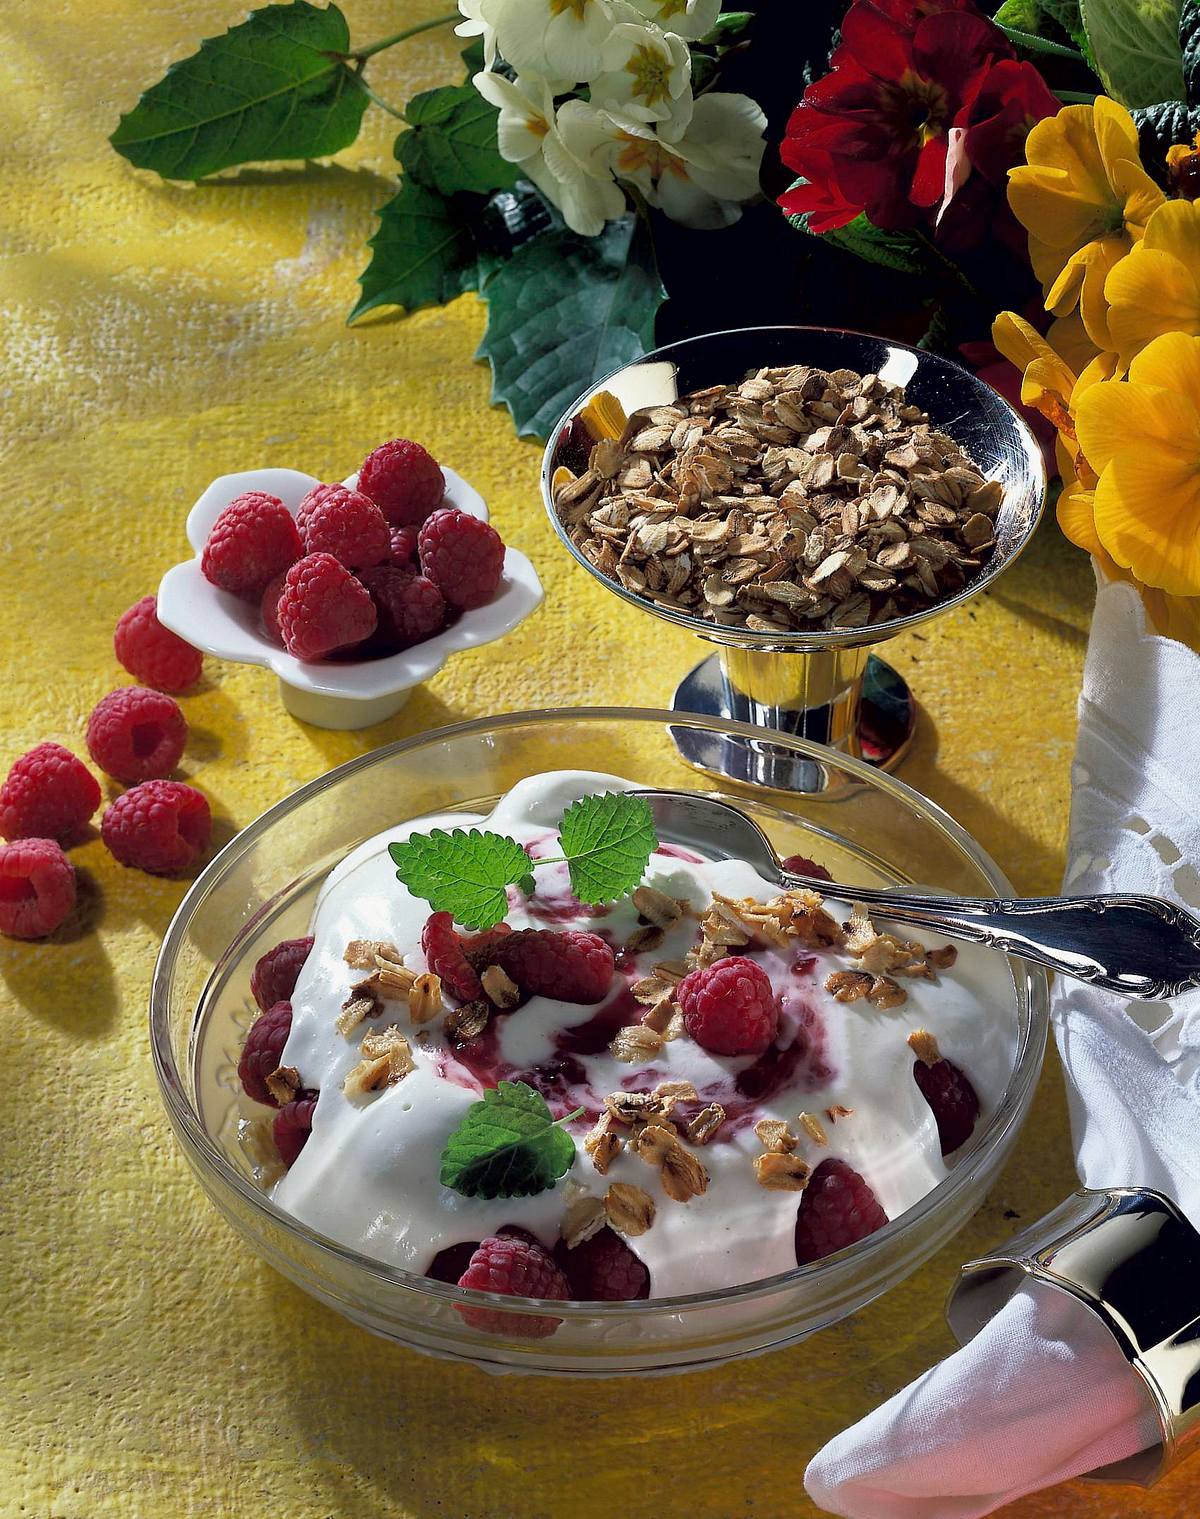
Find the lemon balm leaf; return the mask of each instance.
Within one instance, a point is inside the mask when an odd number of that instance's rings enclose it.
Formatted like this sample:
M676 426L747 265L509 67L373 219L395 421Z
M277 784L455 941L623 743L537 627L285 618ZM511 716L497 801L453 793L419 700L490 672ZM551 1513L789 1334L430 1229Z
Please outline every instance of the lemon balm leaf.
M508 887L515 884L528 894L533 888L530 858L518 841L490 831L433 829L429 834L415 834L388 847L398 878L414 896L425 899L435 911L448 911L458 923L468 928L486 929L503 920L508 910Z
M640 883L657 842L652 813L644 798L627 793L605 793L582 798L567 809L560 823L560 843L569 868L572 890L583 903L595 904L611 902L633 891Z
M439 1178L441 1183L464 1196L490 1199L528 1196L550 1189L572 1166L576 1153L574 1140L559 1126L579 1116L583 1109L556 1121L541 1094L523 1082L501 1081L496 1088L485 1093L482 1100L472 1105L447 1140L441 1158Z

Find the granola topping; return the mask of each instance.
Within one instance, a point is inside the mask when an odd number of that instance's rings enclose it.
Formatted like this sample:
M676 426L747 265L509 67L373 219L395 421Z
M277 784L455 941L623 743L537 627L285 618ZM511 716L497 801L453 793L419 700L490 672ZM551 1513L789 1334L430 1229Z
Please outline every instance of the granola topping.
M635 1184L615 1182L609 1186L604 1199L604 1207L609 1224L620 1233L630 1237L636 1237L645 1233L653 1224L656 1213L656 1206L652 1197L643 1189Z

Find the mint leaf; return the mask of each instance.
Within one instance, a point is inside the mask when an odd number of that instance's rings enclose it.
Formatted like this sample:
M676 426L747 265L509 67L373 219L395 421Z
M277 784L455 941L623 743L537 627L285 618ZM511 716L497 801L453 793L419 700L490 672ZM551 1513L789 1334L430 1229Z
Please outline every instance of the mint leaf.
M516 840L494 833L475 829L446 831L437 828L428 834L412 834L407 840L391 844L388 851L397 869L397 877L413 895L426 900L435 911L449 911L457 922L468 928L485 929L503 920L508 910L507 886L517 885L528 894L534 889L530 858Z
M349 28L336 4L322 9L301 0L287 5L267 5L221 36L202 41L198 52L171 65L163 79L146 91L135 108L123 116L109 142L129 162L173 179L195 180L229 167L250 162L303 159L329 155L355 141L368 98L341 56L349 50Z
M583 798L566 809L560 825L560 844L568 863L572 890L581 901L590 904L610 902L634 890L641 881L657 842L652 814L644 798L626 793L606 793Z
M497 147L497 109L483 98L470 83L426 91L411 98L403 114L411 129L398 135L394 150L407 175L426 187L445 195L461 192L488 193L515 185L518 168L501 157Z
M369 242L373 257L359 281L363 293L350 315L350 322L379 306L399 305L411 311L430 304L443 304L477 284L477 261L474 241L467 222L449 200L406 177L396 195L380 209L380 226Z
M572 1166L576 1153L574 1141L557 1125L580 1115L582 1108L556 1123L542 1095L525 1083L501 1081L498 1087L485 1093L483 1099L471 1106L456 1129L450 1135L441 1155L440 1182L464 1196L492 1199L533 1195L548 1189Z
M1179 35L1181 0L1081 0L1081 14L1099 75L1109 95L1128 107L1144 107L1167 101L1185 99L1183 59Z

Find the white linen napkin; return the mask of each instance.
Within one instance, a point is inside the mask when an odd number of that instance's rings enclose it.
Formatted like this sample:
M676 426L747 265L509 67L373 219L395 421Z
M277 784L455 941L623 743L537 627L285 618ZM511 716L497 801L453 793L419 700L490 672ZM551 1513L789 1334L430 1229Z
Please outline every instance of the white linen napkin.
M1023 1495L1134 1454L1159 1440L1159 1424L1143 1386L1097 1318L1068 1296L1030 1281L1019 1289L975 1339L824 1446L808 1466L804 1485L819 1507L848 1519L975 1519ZM1085 666L1064 892L1136 891L1166 896L1200 910L1200 732L1200 657L1180 644L1147 632L1141 600L1131 586L1114 582L1099 589ZM1144 1185L1166 1193L1200 1227L1200 992L1191 992L1170 1004L1132 1002L1059 979L1052 1000L1052 1020L1067 1082L1076 1164L1087 1187Z

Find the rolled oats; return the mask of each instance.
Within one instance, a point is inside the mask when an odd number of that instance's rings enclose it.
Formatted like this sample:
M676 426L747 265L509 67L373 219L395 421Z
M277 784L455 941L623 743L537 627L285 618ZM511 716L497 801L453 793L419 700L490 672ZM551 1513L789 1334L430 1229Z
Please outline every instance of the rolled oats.
M604 1199L604 1207L609 1224L620 1233L630 1237L635 1237L645 1233L653 1224L656 1212L656 1206L652 1198L641 1188L631 1183L615 1182L609 1186Z
M769 1151L756 1157L754 1161L755 1174L759 1185L769 1190L802 1191L807 1185L812 1169L799 1157L792 1154Z

